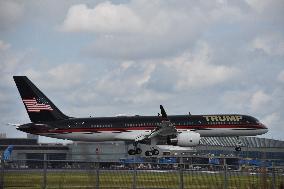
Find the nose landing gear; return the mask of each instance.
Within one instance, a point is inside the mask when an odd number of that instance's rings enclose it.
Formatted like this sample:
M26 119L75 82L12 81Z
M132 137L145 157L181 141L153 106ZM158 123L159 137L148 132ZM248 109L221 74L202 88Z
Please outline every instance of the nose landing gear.
M236 146L235 149L235 151L241 151L241 147L240 146Z

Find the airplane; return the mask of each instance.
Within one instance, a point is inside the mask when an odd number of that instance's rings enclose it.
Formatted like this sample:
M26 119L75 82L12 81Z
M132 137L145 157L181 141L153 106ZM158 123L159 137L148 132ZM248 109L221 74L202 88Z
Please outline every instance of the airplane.
M147 144L150 149L145 151L145 156L159 155L157 144L160 140L169 145L184 147L192 147L197 146L200 142L201 137L253 136L260 135L268 132L267 127L255 118L247 115L233 114L203 115L191 115L190 113L186 115L168 115L162 105L160 105L161 112L156 116L141 116L137 115L133 116L97 117L92 117L80 118L70 117L61 112L26 76L13 76L15 82L22 99L24 105L32 123L29 123L17 126L18 130L28 133L38 135L62 139L66 139L76 141L98 142L103 141L123 141L133 143L133 147L127 151L129 155L141 154L142 150L139 147L140 144ZM235 150L241 151L241 145L237 144Z

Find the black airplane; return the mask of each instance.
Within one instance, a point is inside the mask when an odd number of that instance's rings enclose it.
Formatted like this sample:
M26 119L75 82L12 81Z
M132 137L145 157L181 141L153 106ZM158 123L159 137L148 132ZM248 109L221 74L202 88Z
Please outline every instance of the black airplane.
M127 116L105 117L94 117L78 118L70 117L62 113L26 76L13 76L14 80L18 89L27 112L32 123L29 123L17 126L18 130L28 133L61 139L67 139L77 141L90 141L94 142L103 141L125 141L133 143L133 148L128 151L129 155L141 154L142 150L138 147L140 143L148 144L150 149L144 152L146 156L158 155L159 151L156 146L158 141L163 141L167 145L175 145L183 147L193 147L199 144L201 137L232 136L251 136L260 135L265 133L269 130L254 117L246 115L232 114L206 115L168 115L161 104L160 107L161 113L157 116ZM237 144L236 150L241 151L241 146Z

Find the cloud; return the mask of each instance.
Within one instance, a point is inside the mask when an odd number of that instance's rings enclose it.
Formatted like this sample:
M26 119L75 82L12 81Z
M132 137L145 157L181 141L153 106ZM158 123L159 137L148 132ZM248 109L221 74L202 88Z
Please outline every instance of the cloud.
M262 120L265 125L269 125L269 126L273 127L273 125L274 125L279 121L280 117L279 113L275 112L272 113L264 117Z
M228 5L215 3L204 3L195 1L185 2L174 4L169 2L161 1L150 2L148 1L131 1L123 4L116 4L108 2L101 3L92 8L88 8L85 4L74 5L70 8L61 26L61 31L68 32L83 32L95 36L95 40L86 47L87 54L96 57L119 59L141 59L165 56L166 55L170 56L183 51L188 48L188 44L194 44L194 40L203 34L207 28L225 18L232 21L242 18L242 12L240 8Z
M61 28L62 31L69 32L97 32L101 33L124 32L139 32L142 28L142 24L139 18L128 6L121 4L116 5L111 3L107 1L99 4L92 9L83 4L74 5L69 9L66 17Z
M271 100L271 96L270 96L262 91L260 90L261 91L257 91L253 94L252 95L250 101L250 106L253 112L254 111L259 111L267 106L268 104Z
M2 46L2 52L0 48L0 79L1 77L0 83L0 87L7 87L10 83L11 85L11 80L10 82L12 75L13 75L20 70L20 68L24 67L28 64L26 64L26 59L34 52L27 50L28 51L16 52L17 51L14 52L10 49L11 45L2 41L2 44L0 40L0 46Z
M119 66L99 80L96 84L96 91L100 94L98 95L103 95L108 98L109 97L113 97L113 101L120 102L139 103L137 102L143 103L157 99L163 98L163 95L147 89L145 86L148 83L152 76L152 72L155 70L156 66L153 64L148 64L129 62L123 62Z
M275 100L275 99L279 99L277 91L273 91L269 94L265 93L261 88L259 89L254 89L242 90L228 91L222 95L222 102L226 108L230 109L233 108L239 111L250 113L254 113L258 114L262 116L271 113L271 111L276 111L278 107L274 104Z
M162 71L158 70L157 71L156 75L162 74L162 72L166 73L160 79L155 81L156 82L155 86L160 85L164 83L172 83L168 80L174 81L174 89L178 91L184 91L188 90L192 88L203 88L213 86L218 84L227 82L231 79L235 77L239 74L239 70L236 68L212 63L211 59L213 51L207 43L200 42L194 50L185 52L179 56L162 60L160 67L163 67Z
M284 4L283 6L283 1L281 0L268 1L264 0L245 0L245 1L250 7L251 8L259 14L264 13L270 13L270 17L271 15L275 15L275 13L280 13L277 11L283 10Z
M5 50L9 49L11 45L8 43L3 42L5 41L0 40L0 52Z
M251 93L247 91L241 91L235 90L233 91L227 91L222 95L221 100L223 107L229 110L230 111L247 112L248 112L250 102L249 101L251 97Z
M241 10L239 7L220 2L221 3L211 3L193 2L195 1L188 2L184 1L179 4L173 4L169 2L157 1L153 2L143 1L131 1L127 3L121 3L117 4L107 1L98 4L93 8L88 8L87 5L83 4L74 5L70 7L66 16L61 26L62 31L69 32L96 32L105 34L110 33L133 32L138 33L159 34L164 34L170 31L175 31L180 32L180 30L184 29L188 30L188 27L201 25L205 22L209 22L213 20L217 20L224 16L233 20L238 19L241 15ZM198 18L198 22L196 22L196 18ZM177 26L174 29L173 26ZM203 8L204 12L201 11Z
M13 1L0 1L0 28L1 32L0 53L0 109L2 122L29 122L11 75L26 75L67 114L78 117L95 113L100 116L114 115L120 113L135 113L151 115L158 110L158 104L164 104L170 114L180 114L188 111L189 106L192 113L238 113L249 114L261 119L276 120L271 127L271 133L280 136L283 124L284 81L283 66L283 1L256 1L252 0L236 1L165 1L161 0L153 1L136 0L124 1L94 1L79 5L77 1L53 1L44 2L34 0L27 2ZM9 135L15 133L9 130ZM12 15L11 19L6 16Z
M262 12L268 5L269 7L270 2L269 1L261 0L245 0L246 3L253 9L259 12Z
M269 131L266 135L270 138L280 138L281 140L282 134L280 134L284 132L283 123L281 120L281 113L277 112L272 112L272 113L265 115L261 120L264 124L265 125L268 127L268 131Z
M283 125L283 121L281 119L281 113L279 112L273 112L269 114L268 114L261 119L261 123L262 121L268 128L269 132L266 134L265 134L267 137L276 139L283 140L283 136L280 134L284 132Z
M12 1L7 0L4 0L0 1L0 30L8 30L12 28L16 24L20 21L24 12L24 8L22 4L16 1L10 0Z
M277 80L283 83L284 83L284 70L282 70L278 75L277 79L279 79Z
M284 40L283 35L278 34L274 33L269 33L261 35L258 36L252 41L251 46L252 50L259 50L265 53L266 54L271 56L275 55L284 56Z
M47 78L50 84L51 84L50 87L54 86L68 88L72 88L78 85L82 84L84 75L87 71L85 66L83 64L79 64L65 63L66 64L61 64L57 66L53 67L50 68L47 73Z
M106 74L95 83L95 94L89 95L83 97L99 98L103 95L104 102L111 100L117 103L125 105L125 101L129 104L142 103L146 103L158 101L164 101L168 99L173 95L177 95L176 93L189 91L194 88L202 89L229 82L239 74L238 68L215 64L211 62L212 49L205 43L201 43L198 47L193 50L183 53L178 56L158 59L133 61L126 61L121 63Z
M41 89L45 89L42 91L50 91L53 93L60 94L58 97L60 100L64 99L71 100L71 104L73 101L77 101L76 99L72 99L72 95L75 93L79 93L82 95L81 89L85 87L84 83L89 75L87 71L88 70L86 66L82 64L70 63L64 63L57 65L38 63L40 64L27 67L22 67L22 71L19 71L19 75L25 75ZM79 90L73 90L77 88ZM64 95L65 92L68 95ZM62 94L64 96L59 96Z

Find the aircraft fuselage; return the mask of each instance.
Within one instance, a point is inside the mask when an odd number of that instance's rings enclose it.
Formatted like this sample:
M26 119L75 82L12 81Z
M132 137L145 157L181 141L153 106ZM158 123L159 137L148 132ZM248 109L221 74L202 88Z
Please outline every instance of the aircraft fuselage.
M157 116L118 116L116 117L79 118L72 118L50 122L30 123L19 126L17 129L25 132L39 135L57 138L74 140L93 141L93 142L111 140L113 141L118 140L132 140L131 136L144 135L149 133L161 124L162 118ZM255 118L247 115L230 114L219 115L178 115L168 116L168 118L176 128L178 132L189 131L193 131L199 133L201 137L226 136L253 136L266 133L269 130Z

